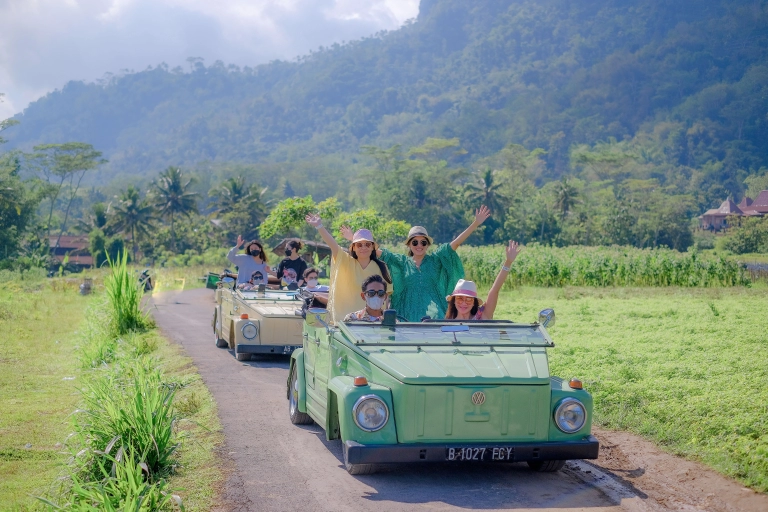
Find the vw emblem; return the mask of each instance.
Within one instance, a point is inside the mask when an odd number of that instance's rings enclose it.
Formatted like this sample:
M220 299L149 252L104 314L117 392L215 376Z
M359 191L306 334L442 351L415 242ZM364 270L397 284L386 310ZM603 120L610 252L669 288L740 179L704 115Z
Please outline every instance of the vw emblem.
M478 392L473 393L471 399L473 404L478 406L483 404L484 403L486 398L485 394L481 391L476 391Z

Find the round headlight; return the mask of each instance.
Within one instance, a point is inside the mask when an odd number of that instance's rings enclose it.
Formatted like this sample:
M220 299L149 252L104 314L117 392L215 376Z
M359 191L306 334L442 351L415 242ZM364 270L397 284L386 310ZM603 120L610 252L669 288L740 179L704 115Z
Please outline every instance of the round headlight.
M370 432L377 431L384 427L388 419L389 412L387 406L381 399L374 395L366 395L357 400L353 408L353 414L354 420L358 427L365 431Z
M241 331L243 335L246 339L251 340L256 337L258 333L258 327L254 324L249 322L242 327Z
M557 426L561 431L570 434L577 432L585 425L587 417L586 409L580 401L574 398L569 397L562 400L556 409L554 415L554 419Z

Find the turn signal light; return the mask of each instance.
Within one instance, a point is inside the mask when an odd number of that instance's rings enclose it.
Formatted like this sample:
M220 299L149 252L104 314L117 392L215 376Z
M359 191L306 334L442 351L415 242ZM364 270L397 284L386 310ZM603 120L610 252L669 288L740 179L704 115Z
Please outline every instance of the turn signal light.
M569 380L569 386L573 389L583 389L583 385L582 383L579 379L573 378Z
M357 386L366 386L369 384L368 383L367 379L363 376L358 376L354 378L354 385Z
M245 320L249 319L249 317L247 313L244 313L240 315L240 319Z

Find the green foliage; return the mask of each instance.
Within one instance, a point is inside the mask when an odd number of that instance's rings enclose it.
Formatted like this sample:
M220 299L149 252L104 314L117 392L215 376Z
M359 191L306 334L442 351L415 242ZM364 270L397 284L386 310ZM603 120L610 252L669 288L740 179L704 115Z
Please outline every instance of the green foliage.
M310 195L302 198L289 198L279 202L272 210L260 227L260 232L263 239L269 239L279 236L288 236L292 233L304 234L304 237L314 238L306 227L305 217L313 212L320 215L324 222L330 225L341 211L341 205L336 198L332 197L316 204Z
M7 260L16 256L20 253L25 233L34 225L35 212L40 202L40 197L30 189L29 184L21 180L19 176L20 167L18 156L11 153L0 154L0 259Z
M730 229L723 243L724 248L736 254L757 253L768 253L768 217L748 217L741 219L738 226Z
M187 217L198 211L197 203L198 193L190 191L191 179L185 179L183 171L177 167L168 167L155 182L153 191L159 215L170 219L171 246L175 251L176 243L174 224L174 217Z
M569 247L559 248L530 244L525 247L512 266L507 281L507 286L521 285L555 287L570 286L593 286L600 287L623 286L664 286L705 287L750 286L750 278L738 263L724 258L705 258L694 252L682 253L667 249L637 249L630 247ZM498 273L503 257L503 246L467 247L463 246L457 250L464 264L467 278L488 285L493 282Z
M108 301L108 308L110 316L109 323L113 336L120 336L132 331L144 329L153 324L148 313L144 311L141 303L143 295L143 285L127 267L128 252L118 253L117 259L113 260L107 255L107 261L109 265L109 274L105 280L105 285Z
M148 237L152 222L154 218L155 211L152 205L145 199L141 198L138 190L131 185L121 196L119 201L114 206L114 210L111 217L112 223L112 228L117 231L130 234L130 238L132 245L133 260L136 260L136 253L138 249L138 242L139 238ZM96 220L99 221L97 210L96 215Z

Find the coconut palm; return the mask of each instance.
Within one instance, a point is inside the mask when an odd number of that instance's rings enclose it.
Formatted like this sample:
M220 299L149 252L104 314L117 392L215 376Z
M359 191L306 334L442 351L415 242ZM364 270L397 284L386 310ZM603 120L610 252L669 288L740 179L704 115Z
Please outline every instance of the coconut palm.
M475 183L470 183L465 186L465 197L473 204L485 204L495 215L500 215L505 211L504 204L507 198L500 192L501 182L496 182L496 171L489 168L477 176Z
M567 177L563 177L559 183L555 186L555 207L560 213L561 219L564 219L572 208L578 203L578 191L574 185L570 181Z
M130 186L127 190L123 192L118 201L113 207L112 220L111 224L116 231L130 234L132 245L133 260L136 261L136 255L138 247L137 240L138 236L148 236L150 227L155 215L154 207L145 199L141 199L139 192L134 186Z
M154 183L155 205L160 216L169 218L170 224L172 251L176 250L176 243L174 227L174 218L179 215L188 216L198 212L197 201L199 194L190 191L191 179L185 180L182 170L177 167L168 167Z
M244 176L240 176L228 179L223 182L221 186L212 190L209 195L216 198L216 207L212 212L218 215L223 215L238 210L240 206L245 206L249 209L254 208L266 212L266 206L268 203L263 200L267 187L260 190L254 185L246 185Z

